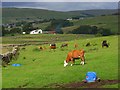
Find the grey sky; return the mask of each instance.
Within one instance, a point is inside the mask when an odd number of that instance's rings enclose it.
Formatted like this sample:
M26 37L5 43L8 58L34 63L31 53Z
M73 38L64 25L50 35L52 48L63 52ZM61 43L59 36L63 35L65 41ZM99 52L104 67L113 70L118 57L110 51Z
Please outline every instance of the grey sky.
M2 0L0 1L9 2L119 2L119 0Z
M45 9L59 11L66 11L81 10L96 9L117 9L118 7L118 3L116 2L5 2L1 5L3 5L3 7L10 7L25 8L30 8Z

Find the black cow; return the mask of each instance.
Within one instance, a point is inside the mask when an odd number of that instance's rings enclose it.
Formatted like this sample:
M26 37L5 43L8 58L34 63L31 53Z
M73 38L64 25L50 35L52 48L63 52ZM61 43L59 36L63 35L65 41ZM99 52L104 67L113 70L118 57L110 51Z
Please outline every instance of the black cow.
M86 47L91 46L90 42L89 41L86 45Z
M108 45L107 40L104 40L102 43L102 48L105 47L109 48L107 47L109 47L109 43Z

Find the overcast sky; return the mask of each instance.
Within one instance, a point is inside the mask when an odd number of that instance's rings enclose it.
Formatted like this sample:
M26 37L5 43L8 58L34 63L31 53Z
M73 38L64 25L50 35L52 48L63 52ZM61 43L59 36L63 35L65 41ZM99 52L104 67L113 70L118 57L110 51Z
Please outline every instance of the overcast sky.
M119 2L119 0L0 0L0 1L9 2Z
M97 9L118 9L118 2L3 2L2 5L2 7L10 7L25 8L32 8L41 9L45 9L59 11L69 11L78 10L82 10ZM39 0L33 0L36 1L41 1ZM108 0L111 1L113 0ZM42 0L44 1L46 0Z

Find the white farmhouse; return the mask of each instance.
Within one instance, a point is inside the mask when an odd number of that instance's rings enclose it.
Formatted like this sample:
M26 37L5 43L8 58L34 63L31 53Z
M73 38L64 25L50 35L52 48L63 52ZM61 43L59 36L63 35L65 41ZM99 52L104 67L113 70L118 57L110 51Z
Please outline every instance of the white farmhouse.
M42 34L42 30L40 29L38 30L34 30L29 33L31 34Z

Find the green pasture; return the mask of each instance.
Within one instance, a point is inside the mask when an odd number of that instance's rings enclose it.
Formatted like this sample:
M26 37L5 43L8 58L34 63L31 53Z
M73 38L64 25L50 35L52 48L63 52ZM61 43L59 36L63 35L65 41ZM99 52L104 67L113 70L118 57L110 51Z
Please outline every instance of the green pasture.
M62 43L63 42L58 42L57 44L57 48L55 52L52 49L51 51L48 49L49 45L47 44L42 46L44 46L48 48L42 51L41 52L38 48L39 45L34 45L26 46L26 49L24 50L20 50L20 54L17 60L13 60L7 67L3 67L2 70L2 88L16 88L20 87L25 88L39 88L52 87L52 85L57 84L63 84L72 82L83 81L81 80L85 79L85 74L89 71L95 71L97 74L101 79L102 80L107 80L107 79L111 80L118 79L118 36L106 36L108 37L81 38L83 39L72 40L68 42L69 44L68 48L66 47L62 49L61 50L60 46ZM71 68L70 64L66 67L64 69L63 64L63 62L66 58L68 52L72 50L74 50L74 44L77 43L78 43L79 46L78 49L84 49L86 53L85 52L86 63L84 66L80 65L79 66L80 62L79 60L76 60L75 65L74 64ZM103 40L107 40L110 44L110 47L108 48L103 48L101 47L101 43ZM85 47L86 42L89 42L92 44L97 44L94 46ZM15 64L13 63L18 63L22 65L19 67L14 67L10 64ZM113 85L114 88L118 88L118 86L117 85Z
M47 22L43 23L35 24L34 27L38 27L40 29L45 30L47 26L49 26L51 22Z

